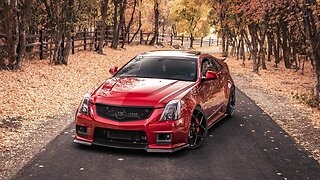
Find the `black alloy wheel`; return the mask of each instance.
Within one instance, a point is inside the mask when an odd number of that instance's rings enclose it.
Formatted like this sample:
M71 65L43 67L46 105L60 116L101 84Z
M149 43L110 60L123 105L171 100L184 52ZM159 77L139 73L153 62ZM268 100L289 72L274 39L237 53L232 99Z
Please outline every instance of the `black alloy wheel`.
M189 130L189 135L188 144L189 144L188 148L191 149L195 149L199 147L203 143L205 138L207 134L207 120L202 110L198 107L197 107L193 113L191 119Z

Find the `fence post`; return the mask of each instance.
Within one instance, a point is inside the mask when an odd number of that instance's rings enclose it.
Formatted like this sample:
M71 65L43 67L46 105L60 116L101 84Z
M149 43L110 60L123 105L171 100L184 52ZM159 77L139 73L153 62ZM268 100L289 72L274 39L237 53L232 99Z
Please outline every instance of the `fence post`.
M43 60L43 30L40 30L40 35L39 39L40 47L40 60Z
M182 47L184 43L184 35L180 36L182 37Z
M211 37L209 37L209 48L211 45Z
M72 50L72 54L75 54L74 41L75 41L74 30L72 30L71 33L72 33L71 40Z
M143 34L141 29L140 32L140 46L142 44Z
M204 46L203 45L203 37L201 37L200 47Z
M173 42L173 34L171 32L170 42L170 46L172 46Z
M86 50L86 44L87 46L86 41L86 30L85 28L83 34L84 32L84 50Z

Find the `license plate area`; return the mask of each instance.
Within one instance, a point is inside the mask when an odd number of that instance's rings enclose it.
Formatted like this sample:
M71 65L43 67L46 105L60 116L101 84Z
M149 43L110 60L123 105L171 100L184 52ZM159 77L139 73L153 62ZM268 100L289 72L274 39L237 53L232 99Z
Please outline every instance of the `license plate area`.
M100 128L95 128L94 137L96 139L98 139L108 141L118 142L137 143L147 143L147 140L146 135L144 131L137 131L119 130L110 129Z
M128 133L116 131L107 131L107 139L114 140L118 140L133 141L131 140L135 137L133 135Z

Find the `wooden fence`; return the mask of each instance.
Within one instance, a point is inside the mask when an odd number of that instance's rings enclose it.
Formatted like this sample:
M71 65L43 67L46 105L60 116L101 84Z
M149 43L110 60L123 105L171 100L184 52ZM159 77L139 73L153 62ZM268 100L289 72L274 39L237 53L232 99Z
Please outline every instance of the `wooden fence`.
M35 35L27 35L26 38L27 42L26 47L27 55L39 55L40 60L42 60L46 57L51 57L55 48L55 34L46 33L40 30L39 33ZM71 42L71 52L73 55L76 51L83 50L96 50L98 44L98 40L101 34L99 31L88 31L84 30L84 31L72 33ZM156 44L160 44L174 46L181 46L190 47L190 37L183 36L174 36L170 34L160 34L156 40ZM125 41L126 45L132 39L131 43L136 44L148 44L151 40L153 36L153 33L148 33L140 31L132 40L133 33L129 33ZM193 47L216 46L220 43L218 39L208 38L200 37L202 38L194 38L194 42ZM6 57L6 51L7 47L4 42L5 42L6 36L5 34L0 34L0 57ZM113 36L112 30L105 30L105 46L112 42ZM122 44L123 38L122 34L119 37L119 44ZM65 42L61 43L62 48L65 46ZM17 37L16 35L13 37Z

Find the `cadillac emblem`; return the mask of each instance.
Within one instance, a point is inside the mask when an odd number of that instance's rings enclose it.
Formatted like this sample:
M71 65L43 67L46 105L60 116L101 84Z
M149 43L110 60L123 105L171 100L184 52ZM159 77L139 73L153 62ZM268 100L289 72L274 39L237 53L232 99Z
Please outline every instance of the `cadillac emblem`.
M120 120L124 119L126 114L126 111L123 109L119 110L119 111L115 113L115 117Z

